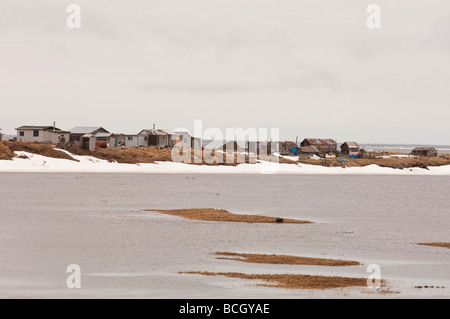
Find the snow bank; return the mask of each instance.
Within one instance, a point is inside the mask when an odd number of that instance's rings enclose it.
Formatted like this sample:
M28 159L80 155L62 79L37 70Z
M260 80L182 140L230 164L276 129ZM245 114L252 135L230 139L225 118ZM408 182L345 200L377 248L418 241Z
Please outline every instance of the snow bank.
M113 163L90 156L78 156L64 151L80 162L62 159L50 158L26 152L20 151L14 153L22 158L15 158L11 161L3 160L0 161L0 172L64 172L107 173L206 173L229 174L370 174L393 175L450 175L450 165L438 167L430 167L429 170L417 168L407 169L399 170L401 169L384 168L376 165L371 165L364 167L351 167L347 168L337 167L325 167L317 165L301 164L281 164L262 161L256 164L242 164L235 166L221 166L191 165L182 163L168 162L158 162L151 164L127 164Z

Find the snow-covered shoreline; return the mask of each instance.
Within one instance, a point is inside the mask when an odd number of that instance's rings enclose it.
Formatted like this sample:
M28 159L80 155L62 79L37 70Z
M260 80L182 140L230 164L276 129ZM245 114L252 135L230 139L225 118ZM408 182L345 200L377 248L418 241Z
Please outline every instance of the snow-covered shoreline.
M446 176L450 176L450 165L437 167L429 167L429 169L416 168L400 169L387 168L376 165L371 165L364 167L324 167L319 165L297 164L282 164L266 162L260 162L256 164L240 164L236 166L219 166L195 165L172 162L158 162L151 164L129 164L113 163L90 156L78 156L64 151L80 162L63 159L50 158L22 151L15 152L15 154L24 158L15 157L13 160L0 160L0 172L46 172L75 173L195 173L218 174L339 174L374 175L404 175L413 176L417 175Z

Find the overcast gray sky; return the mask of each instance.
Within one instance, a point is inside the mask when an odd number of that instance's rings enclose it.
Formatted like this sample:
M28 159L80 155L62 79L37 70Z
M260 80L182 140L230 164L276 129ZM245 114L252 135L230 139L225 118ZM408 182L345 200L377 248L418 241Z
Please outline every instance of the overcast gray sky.
M23 125L46 125L56 121L59 128L68 129L78 125L89 126L100 125L113 132L135 133L156 123L159 128L193 127L194 119L202 119L204 127L280 128L281 139L293 140L297 137L320 137L363 142L437 144L450 144L450 0L409 1L313 0L134 0L122 1L100 0L0 0L0 125L4 133L15 133L13 128ZM368 29L366 7L373 2L381 6L382 29ZM68 29L66 8L71 2L81 5L81 29Z

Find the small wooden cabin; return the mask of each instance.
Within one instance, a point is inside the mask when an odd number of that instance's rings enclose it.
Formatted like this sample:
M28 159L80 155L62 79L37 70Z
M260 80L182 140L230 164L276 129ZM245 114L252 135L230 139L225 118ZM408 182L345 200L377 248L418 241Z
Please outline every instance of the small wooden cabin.
M355 154L355 155L360 153L360 149L359 145L355 142L345 142L340 146L341 152L342 155L346 155Z
M423 156L430 157L437 156L437 150L434 148L428 147L430 148L424 147L418 147L414 149L413 149L411 153L411 155L416 156Z

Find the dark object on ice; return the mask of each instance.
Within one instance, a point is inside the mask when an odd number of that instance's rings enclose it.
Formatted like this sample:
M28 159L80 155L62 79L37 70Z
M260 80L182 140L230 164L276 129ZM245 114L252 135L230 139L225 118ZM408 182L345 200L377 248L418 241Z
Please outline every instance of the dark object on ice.
M284 221L283 218L276 218L276 223L282 223Z

